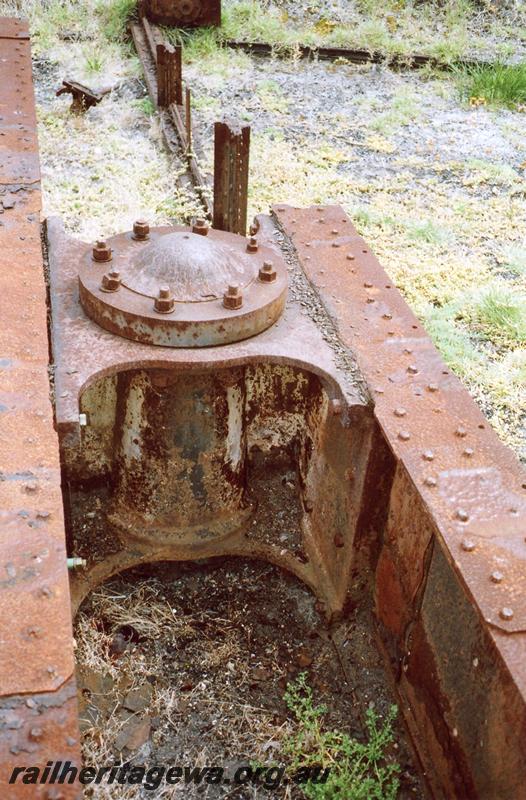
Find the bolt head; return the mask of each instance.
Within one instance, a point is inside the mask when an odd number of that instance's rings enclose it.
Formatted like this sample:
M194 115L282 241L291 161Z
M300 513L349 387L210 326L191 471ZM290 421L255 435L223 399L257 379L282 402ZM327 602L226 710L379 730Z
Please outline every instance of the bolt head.
M112 251L105 241L97 241L92 250L92 256L94 261L99 262L109 262L112 258Z
M513 618L514 614L514 613L512 609L508 607L503 607L505 608L502 608L499 614L502 619L508 621L509 621Z
M162 285L159 289L158 294L154 301L154 310L158 313L171 313L174 309L175 305L175 301L168 285Z
M461 509L457 509L456 513L456 517L461 521L466 522L469 520L469 515L467 511L463 509L459 508Z
M119 271L114 269L103 275L101 282L100 289L105 292L114 292L119 289L121 284L120 273Z
M272 282L276 280L277 274L275 270L271 261L265 261L263 265L259 271L259 280L262 282Z
M251 236L247 244L247 252L253 253L258 251L258 241L256 237L252 236Z
M199 218L195 220L195 221L192 227L192 231L193 233L205 236L209 233L209 226L205 219Z
M492 582L498 584L502 582L504 578L504 575L499 571L493 571L490 577Z
M228 309L233 310L240 309L243 303L243 298L242 293L238 285L234 284L229 286L227 292L224 293L223 298L223 306Z
M144 220L136 220L133 225L133 238L137 240L145 240L149 238L150 228L149 223Z
M470 539L464 539L461 544L462 549L467 552L471 552L476 549L475 548L476 546L474 541Z

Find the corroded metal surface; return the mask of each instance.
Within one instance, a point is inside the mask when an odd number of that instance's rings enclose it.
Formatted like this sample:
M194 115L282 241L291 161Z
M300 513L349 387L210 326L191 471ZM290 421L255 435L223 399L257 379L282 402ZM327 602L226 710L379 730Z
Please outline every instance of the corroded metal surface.
M172 349L129 341L102 329L85 315L77 296L78 242L64 236L57 220L47 221L53 310L53 348L56 367L57 420L66 479L73 486L88 477L92 484L107 485L111 473L111 495L105 507L105 527L118 550L98 553L81 539L78 544L89 561L87 570L73 575L76 604L101 581L130 565L147 561L198 558L229 554L260 556L295 572L322 597L329 611L342 608L345 598L363 469L352 483L347 478L348 471L366 457L370 435L371 413L364 400L359 382L340 366L328 334L314 321L303 303L293 298L278 321L256 337L220 347ZM303 477L295 501L304 534L300 553L280 542L258 538L258 532L276 518L269 505L274 494L265 483L272 472L247 466L246 449L253 448L302 462ZM258 233L261 250L269 253L274 264L281 258L271 221L262 217ZM348 533L343 542L336 542L335 519L348 519ZM85 416L87 425L79 428L79 412ZM239 238L221 234L219 241ZM249 253L248 262L259 253Z
M241 340L255 335L274 323L283 310L287 291L287 270L281 257L267 247L254 246L251 252L245 238L210 229L204 236L181 226L158 228L151 231L148 239L140 240L128 233L114 237L93 252L80 242L78 247L80 299L84 309L91 318L107 330L135 341L171 347L206 347ZM260 278L265 264L271 264L273 281L268 282Z
M295 245L307 275L335 319L341 335L353 349L375 399L375 414L396 456L401 459L426 502L433 519L486 622L507 632L526 631L526 511L525 476L512 453L503 446L460 381L448 370L424 330L367 246L338 206L302 210L279 206L275 213ZM502 611L509 606L514 614L508 618ZM502 581L491 579L495 572L502 573Z
M3 79L0 83L0 292L3 299L0 332L0 571L0 678L2 726L0 741L3 771L27 759L26 723L17 724L19 714L31 716L38 707L39 725L45 729L45 744L31 745L35 763L55 752L78 751L78 744L64 745L65 732L76 743L75 701L71 700L69 716L52 710L54 701L32 701L32 694L59 696L73 672L73 652L58 444L53 427L53 412L49 397L46 287L44 281L40 233L40 195L36 124L31 83L31 61L26 23L0 20L0 58ZM29 785L13 791L10 797L38 797ZM70 786L67 797L75 796Z
M280 205L274 209L278 220L294 244L305 272L337 326L342 341L353 350L374 400L374 413L391 452L371 471L369 504L385 508L385 521L365 508L359 536L369 535L369 562L373 568L376 606L388 655L395 667L406 716L438 797L492 798L496 795L519 799L526 781L524 739L526 720L526 478L513 453L501 443L460 381L452 375L398 291L339 206L298 209ZM440 563L441 581L434 577Z
M140 14L145 15L151 20L162 25L184 28L189 27L216 26L221 24L221 0L141 0L140 7Z

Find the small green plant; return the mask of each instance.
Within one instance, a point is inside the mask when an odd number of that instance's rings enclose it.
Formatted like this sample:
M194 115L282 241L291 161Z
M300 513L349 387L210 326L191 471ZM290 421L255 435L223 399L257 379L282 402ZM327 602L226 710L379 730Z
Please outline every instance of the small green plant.
M147 116L153 116L155 112L155 108L150 98L146 97L133 101L133 106Z
M329 770L328 779L318 783L309 781L302 789L308 800L395 800L399 787L398 775L399 765L386 756L386 749L394 740L392 725L397 713L397 706L392 706L382 726L377 725L379 718L374 709L368 708L366 715L367 740L364 744L339 731L326 731L323 724L327 709L324 705L315 705L312 688L307 684L306 673L301 673L294 682L289 683L285 695L286 704L296 717L297 729L290 739L284 742L283 753L290 758L292 771L316 767Z
M506 286L501 287L495 286L484 292L475 307L475 318L489 336L493 339L500 339L510 343L526 343L526 298L516 291Z
M515 64L508 64L498 63L488 66L479 66L456 70L462 96L473 105L505 106L512 109L526 104L526 62Z

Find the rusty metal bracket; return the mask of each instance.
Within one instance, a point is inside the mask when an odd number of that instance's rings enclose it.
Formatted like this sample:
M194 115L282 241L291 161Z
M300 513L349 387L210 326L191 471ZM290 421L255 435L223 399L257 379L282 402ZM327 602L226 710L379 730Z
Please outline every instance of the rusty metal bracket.
M106 89L99 92L95 92L88 87L73 80L63 80L63 86L56 91L56 97L66 93L72 94L72 103L69 109L74 113L83 113L91 107L100 103L103 98L110 90Z

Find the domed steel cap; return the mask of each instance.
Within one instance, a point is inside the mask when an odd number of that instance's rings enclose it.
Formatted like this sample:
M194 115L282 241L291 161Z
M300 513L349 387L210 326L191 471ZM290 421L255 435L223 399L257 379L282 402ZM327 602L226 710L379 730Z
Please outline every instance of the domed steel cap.
M107 270L107 264L94 261L88 248L79 269L79 296L84 311L93 321L112 333L143 343L173 347L207 347L239 341L261 333L279 318L285 305L288 281L286 263L274 250L259 243L256 251L247 251L247 238L209 228L206 236L192 232L191 228L179 226L151 229L149 240L139 239L131 231L108 240L107 247L112 250L114 270L118 272L121 281L118 291L107 291L103 278ZM265 262L272 262L275 279L266 283L257 277L265 271ZM230 296L228 287L236 287L236 297Z
M218 241L189 232L178 232L168 234L147 245L133 258L122 279L123 284L134 291L150 297L155 297L160 284L168 284L176 301L196 302L222 298L227 286L235 282L243 287L249 284L257 275L254 259L244 252L240 252L238 242L231 243Z

